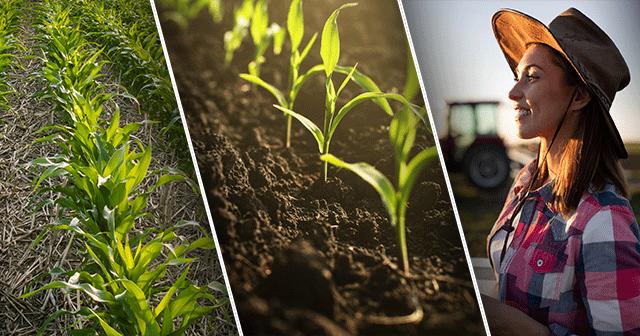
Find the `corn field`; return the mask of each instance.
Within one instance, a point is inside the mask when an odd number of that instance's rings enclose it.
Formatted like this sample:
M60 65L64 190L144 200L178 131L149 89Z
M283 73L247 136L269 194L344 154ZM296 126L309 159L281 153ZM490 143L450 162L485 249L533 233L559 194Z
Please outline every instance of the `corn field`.
M198 335L237 334L230 303L200 194L186 147L184 133L149 2L114 0L97 2L40 0L26 1L2 0L0 6L0 195L0 213L0 335Z

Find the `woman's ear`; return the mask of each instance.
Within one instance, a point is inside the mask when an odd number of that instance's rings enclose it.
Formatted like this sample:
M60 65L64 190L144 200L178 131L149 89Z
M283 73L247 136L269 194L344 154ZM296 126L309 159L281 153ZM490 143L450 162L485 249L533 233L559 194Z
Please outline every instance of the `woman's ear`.
M572 103L571 110L575 111L580 110L586 106L589 102L591 98L591 95L589 91L585 86L581 85L577 87L577 91Z

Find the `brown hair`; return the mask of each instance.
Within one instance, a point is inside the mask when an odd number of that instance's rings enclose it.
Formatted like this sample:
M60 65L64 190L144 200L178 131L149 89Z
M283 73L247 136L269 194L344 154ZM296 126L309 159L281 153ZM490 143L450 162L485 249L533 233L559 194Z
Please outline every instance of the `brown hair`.
M628 198L628 191L614 143L610 133L606 127L605 115L597 99L589 90L592 98L579 114L577 125L564 149L560 162L560 169L554 180L552 202L557 211L567 217L576 209L583 194L589 189L594 192L601 192L607 183L613 183L623 197ZM546 46L552 51L554 63L564 70L566 85L587 87L582 81L578 74L565 57L553 48ZM534 187L542 184L548 178L548 168L547 163L543 161L539 177L534 183Z

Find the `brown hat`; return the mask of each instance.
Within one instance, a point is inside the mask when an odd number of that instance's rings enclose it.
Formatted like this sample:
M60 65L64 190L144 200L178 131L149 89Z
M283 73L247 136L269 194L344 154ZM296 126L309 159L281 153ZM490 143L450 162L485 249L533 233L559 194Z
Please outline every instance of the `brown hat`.
M630 74L626 62L612 40L591 20L575 8L570 8L553 19L547 26L534 18L517 11L506 9L500 10L493 15L492 20L493 31L510 67L515 75L518 64L531 43L545 43L566 57L580 76L582 80L597 98L604 112L610 132L620 158L627 158L628 154L621 137L610 114L610 108L616 92L627 86L630 80Z

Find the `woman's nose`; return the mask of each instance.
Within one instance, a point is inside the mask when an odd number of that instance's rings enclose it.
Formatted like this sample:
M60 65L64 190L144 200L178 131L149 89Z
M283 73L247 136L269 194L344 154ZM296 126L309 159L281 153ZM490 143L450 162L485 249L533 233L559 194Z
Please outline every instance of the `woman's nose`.
M516 101L522 98L522 90L520 90L518 85L519 83L520 82L516 82L512 88L508 93L508 98L511 100Z

